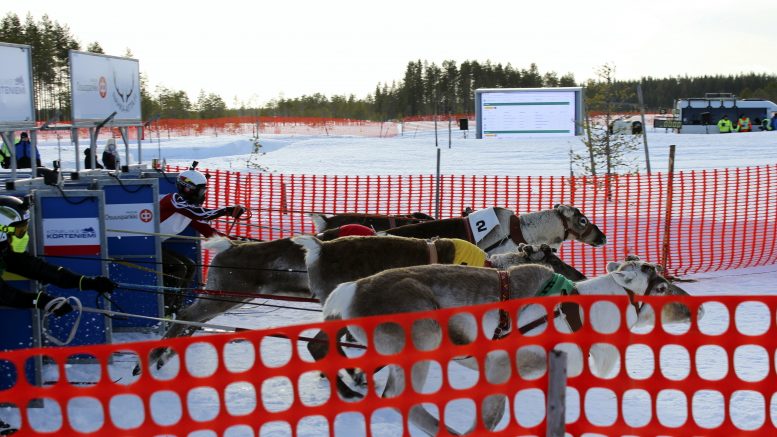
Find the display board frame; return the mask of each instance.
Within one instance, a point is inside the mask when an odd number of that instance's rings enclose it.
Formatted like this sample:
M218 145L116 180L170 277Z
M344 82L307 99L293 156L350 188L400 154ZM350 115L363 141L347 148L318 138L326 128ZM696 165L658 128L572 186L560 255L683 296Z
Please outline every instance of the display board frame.
M584 89L580 87L555 87L553 88L484 88L475 90L476 138L500 138L545 137L572 136L582 135L584 112L583 108L584 98ZM501 105L505 108L520 107L523 112L519 114L520 118L514 118L515 112L499 122L506 123L497 130L489 130L489 114L485 114L484 106L496 109ZM571 114L571 119L560 122L558 111L548 112L554 106L566 106L563 112ZM496 103L488 100L498 96L503 99L505 103ZM532 115L536 118L541 118L539 122L532 120L527 122L526 117ZM547 100L555 94L561 97L563 92L563 97L555 101ZM512 118L515 125L509 124ZM554 126L560 123L564 126ZM551 114L555 119L550 118Z
M116 127L142 125L142 117L140 88L139 63L138 59L69 50L69 63L71 74L71 118L74 126L84 127L92 126L106 119L115 111L117 113L108 125ZM123 69L117 75L116 68ZM126 77L130 78L128 87L126 81ZM123 79L119 85L119 76ZM113 74L108 74L109 68ZM131 68L130 75L126 73Z
M31 129L36 127L36 111L34 99L34 93L32 67L32 48L28 45L16 44L0 42L0 65L3 65L2 73L0 73L0 87L6 87L13 88L16 83L21 79L22 84L27 84L27 99L18 99L28 101L27 107L22 109L20 118L14 119L11 118L0 109L0 131L11 131ZM26 52L27 66L19 70L11 70L11 76L15 76L18 74L27 74L25 76L3 78L2 74L7 72L12 62L3 59L3 52L12 53L14 49L18 49ZM19 108L8 111L10 112L19 112ZM4 85L4 81L10 81L8 85ZM5 103L0 96L0 103Z

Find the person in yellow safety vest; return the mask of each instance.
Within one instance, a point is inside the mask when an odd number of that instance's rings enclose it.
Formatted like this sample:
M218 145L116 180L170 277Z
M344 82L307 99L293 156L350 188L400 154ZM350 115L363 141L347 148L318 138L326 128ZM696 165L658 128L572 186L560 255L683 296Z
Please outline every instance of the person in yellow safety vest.
M732 121L728 119L727 115L723 115L721 119L717 124L720 133L731 133L733 130L733 126Z
M745 116L746 115L741 114L738 119L737 124L734 130L737 132L752 132L752 125L749 117Z
M768 117L766 117L761 121L760 130L763 131L768 131L772 130L771 121Z
M3 144L0 148L0 167L7 169L11 167L11 154L10 150L8 146L4 141L0 141Z

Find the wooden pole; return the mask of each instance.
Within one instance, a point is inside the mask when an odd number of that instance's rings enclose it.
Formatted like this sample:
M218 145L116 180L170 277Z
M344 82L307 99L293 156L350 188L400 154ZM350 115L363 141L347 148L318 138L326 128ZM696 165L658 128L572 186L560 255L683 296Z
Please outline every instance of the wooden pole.
M661 263L665 273L667 270L669 252L671 225L673 202L673 177L675 153L676 145L670 145L669 162L667 178L667 187L664 232L662 247L662 254Z
M565 399L567 375L567 354L562 351L553 349L550 353L549 358L549 381L547 401L546 433L546 437L565 437Z

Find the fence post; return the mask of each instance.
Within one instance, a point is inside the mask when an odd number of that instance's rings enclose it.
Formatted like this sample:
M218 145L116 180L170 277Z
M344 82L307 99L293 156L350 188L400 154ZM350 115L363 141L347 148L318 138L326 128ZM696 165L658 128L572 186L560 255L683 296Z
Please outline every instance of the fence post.
M435 210L434 217L439 220L441 212L441 203L440 198L441 190L440 183L441 185L440 174L440 160L441 152L439 148L437 148L436 165L435 193Z
M549 381L547 402L546 433L546 437L565 437L565 396L567 376L567 353L554 349L550 351L549 360Z
M661 264L664 269L665 274L668 274L668 263L670 239L671 220L672 216L673 198L673 178L675 153L676 145L670 145L669 160L669 164L667 178L667 187L664 232L662 247L662 253Z

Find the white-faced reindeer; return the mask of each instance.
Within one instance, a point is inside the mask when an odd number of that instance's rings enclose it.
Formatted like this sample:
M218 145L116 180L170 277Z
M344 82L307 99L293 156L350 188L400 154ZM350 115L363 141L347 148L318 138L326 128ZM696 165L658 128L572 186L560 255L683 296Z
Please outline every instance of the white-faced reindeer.
M512 299L537 296L556 278L552 270L541 265L522 265L509 268L505 274L494 269L459 266L430 265L388 270L360 280L339 285L326 301L324 308L325 318L351 319L360 317L422 311L476 304L498 302L503 294ZM625 295L631 292L637 295L688 295L661 276L659 266L629 256L626 261L609 263L606 275L566 286L570 294ZM405 335L402 329L390 324L383 324L376 329L370 343L363 330L355 329L351 332L361 343L373 345L382 355L399 354L403 348ZM433 350L442 343L442 333L436 321L419 320L414 323L411 335L412 342L418 350ZM466 344L476 340L480 323L465 315L456 315L449 320L448 328L451 341L455 344ZM507 354L492 353L487 355L484 369L486 380L494 384L504 383L511 377L511 361ZM518 330L528 335L547 326L544 309L534 305L520 312L517 323ZM507 398L502 395L492 395L483 402L481 412L487 429L494 429L503 416ZM618 352L609 347L591 347L589 360L596 373L607 373L618 360ZM620 311L610 306L593 306L588 321L598 328L620 323ZM517 359L520 375L544 372L545 355L529 350ZM437 435L439 421L420 405L411 410L409 419L427 434ZM397 365L389 365L389 373L383 395L387 397L397 396L405 390L405 373ZM412 366L412 388L421 392L429 371L429 361L420 361ZM667 305L664 309L665 322L689 320L689 313L679 304L667 314ZM498 312L490 311L483 322L486 337L496 332L499 324ZM477 359L463 357L455 362L477 370ZM565 323L559 323L561 330L572 331L571 327ZM582 359L580 354L569 354L570 361ZM569 368L581 367L583 362L570 362ZM630 317L627 323L630 328L637 317Z
M596 247L606 244L606 237L597 226L590 221L579 209L569 205L557 204L553 208L519 215L515 215L512 210L496 207L474 212L470 216L431 221L389 229L378 234L420 238L432 238L437 237L458 238L473 242L490 254L514 251L520 243L539 245L546 244L557 250L564 241L575 240ZM475 241L473 236L481 226L489 230L489 224L496 224L481 240ZM495 216L491 221L479 220L477 214L482 212L486 212Z

